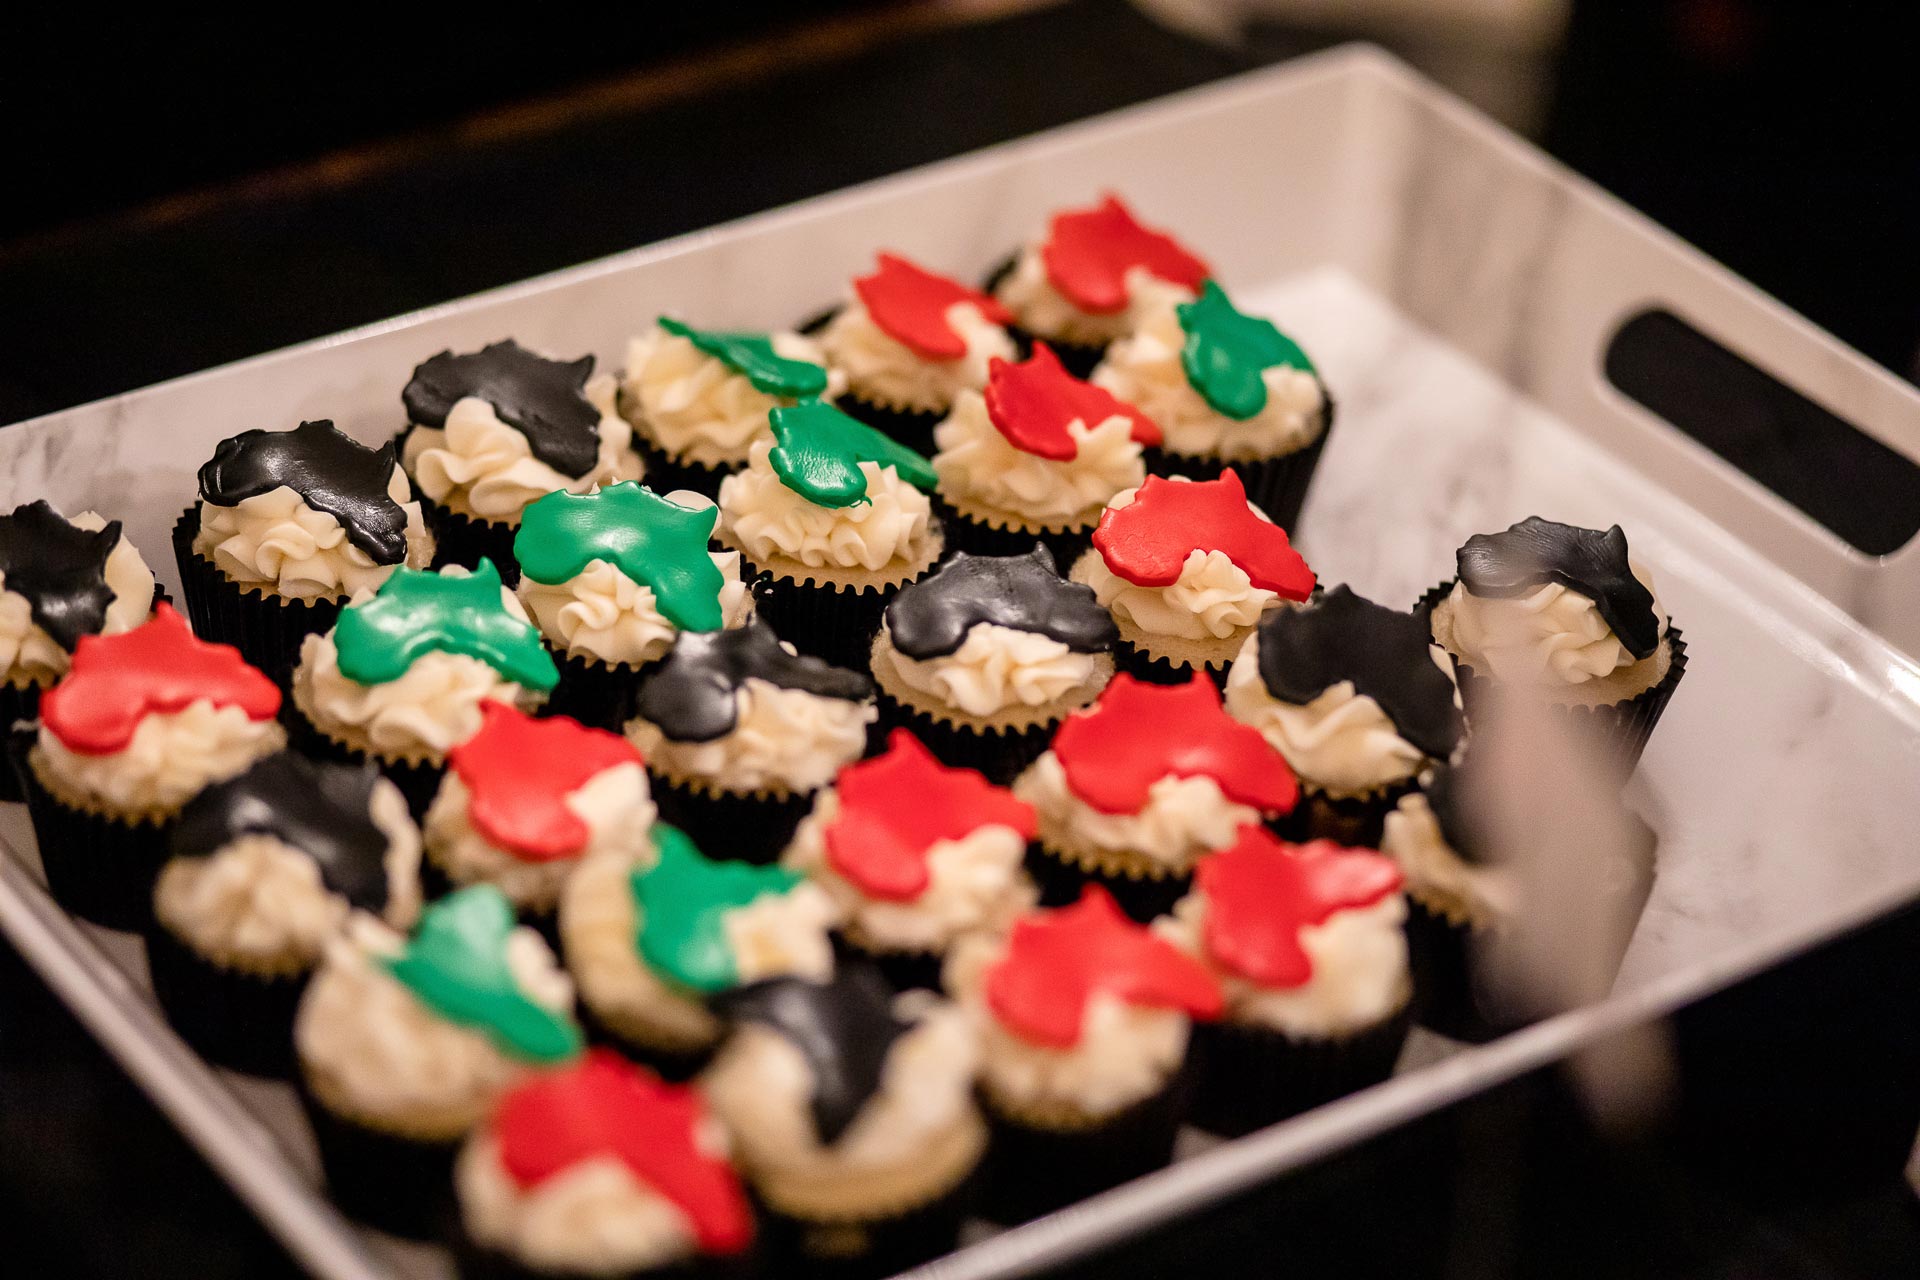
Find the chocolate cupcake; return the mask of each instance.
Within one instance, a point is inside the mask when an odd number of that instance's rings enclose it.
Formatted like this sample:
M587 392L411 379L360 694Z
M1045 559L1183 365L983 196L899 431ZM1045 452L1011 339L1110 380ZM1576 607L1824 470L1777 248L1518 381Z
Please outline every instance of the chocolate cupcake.
M722 1023L706 1003L721 993L772 978L796 974L823 981L833 973L834 957L829 931L838 914L831 898L795 871L709 859L679 829L660 822L653 827L648 849L639 856L596 856L581 863L562 892L559 927L567 963L579 987L582 1006L600 1034L676 1078L698 1069L722 1035Z
M923 991L898 997L875 969L859 962L843 965L827 983L785 977L743 988L718 1000L734 1028L700 1084L715 1112L728 1127L737 1161L768 1213L768 1253L794 1259L812 1276L890 1276L954 1248L989 1134L973 1095L978 1042L962 1010Z
M1110 345L1132 334L1142 314L1158 302L1191 302L1211 273L1207 264L1166 233L1144 227L1118 197L1109 193L1094 207L1061 211L1051 217L1045 235L1025 246L990 284L998 300L1008 308L1023 335L1055 344L1074 373L1085 378Z
M1227 473L1210 482L1150 477L1140 489L1118 494L1101 517L1090 549L1071 567L1071 579L1091 587L1120 630L1122 667L1143 678L1176 683L1199 671L1220 680L1264 615L1309 599L1316 576L1290 544L1286 532L1248 501L1237 475Z
M282 695L270 679L244 662L236 649L193 638L184 619L163 601L148 622L124 633L81 636L66 676L42 697L38 724L15 728L15 763L34 826L49 890L66 909L98 924L140 930L151 920L152 890L170 829L186 803L206 787L241 773L257 760L282 749L287 737L276 719Z
M1303 838L1325 838L1351 845L1378 846L1384 817L1424 771L1455 756L1464 738L1464 723L1448 657L1432 644L1424 618L1379 606L1340 586L1299 606L1270 613L1242 649L1227 678L1225 700L1229 714L1259 730L1287 760L1300 784L1303 802L1295 810L1294 832Z
M997 301L952 279L932 273L897 255L880 253L876 273L854 280L849 298L828 320L818 338L832 369L846 376L847 392L841 403L849 412L917 452L930 453L933 425L953 408L961 390L984 388L991 358L1015 359L1017 346L1005 327L1011 317Z
M1429 617L1433 639L1453 656L1470 719L1490 713L1495 689L1515 692L1563 712L1613 751L1625 771L1631 772L1685 671L1688 649L1653 593L1651 572L1631 558L1626 536L1617 524L1604 532L1531 517L1498 534L1473 536L1457 553L1458 579L1431 591L1417 609Z
M962 390L951 413L935 429L933 467L939 479L937 496L947 537L959 549L986 554L1020 554L1037 539L1044 540L1059 562L1070 563L1085 547L1106 504L1119 492L1138 488L1146 474L1141 448L1160 443L1160 431L1145 415L1101 389L1070 376L1047 345L1039 344L1025 364L993 359L985 392Z
M584 1045L572 1013L572 986L537 933L515 925L512 907L496 887L477 884L427 906L410 937L394 932L363 913L352 918L346 934L333 940L300 1003L294 1026L300 1084L331 1195L348 1213L382 1229L414 1236L433 1230L445 1213L453 1161L461 1140L490 1113L498 1097L526 1076L571 1061Z
M1333 404L1314 366L1298 345L1266 320L1239 312L1213 280L1191 302L1159 301L1140 315L1137 332L1110 347L1091 381L1141 409L1161 428L1161 452L1150 461L1150 470L1208 480L1230 468L1240 476L1250 497L1281 525L1295 527L1332 423Z
M356 592L376 590L399 564L421 569L431 564L435 547L391 443L378 449L361 445L322 419L285 431L250 430L222 441L198 474L200 499L174 526L174 544L187 609L199 636L237 646L248 660L284 684L290 674L304 637L330 628L344 602Z
M726 1154L726 1137L693 1087L669 1084L607 1051L594 1049L569 1065L527 1080L504 1093L489 1120L474 1132L459 1156L454 1174L461 1229L454 1247L462 1280L676 1280L732 1274L749 1255L754 1239L753 1211Z
M741 625L752 613L751 593L741 579L739 553L708 548L719 513L711 503L689 492L665 498L644 486L624 482L583 496L557 491L528 506L514 546L523 571L516 593L561 665L561 679L549 707L601 728L617 729L632 713L638 673L661 657L681 630L708 632Z
M632 858L648 851L649 830L656 815L641 754L619 734L588 728L567 717L536 719L504 702L482 702L480 730L448 751L447 768L424 820L426 854L431 866L453 886L487 882L499 888L521 913L537 921L553 916L565 880L584 858L604 855Z
M1146 920L1168 910L1184 892L1194 864L1203 854L1232 845L1241 827L1290 813L1297 799L1297 787L1284 759L1257 732L1225 715L1216 686L1197 674L1183 686L1155 686L1121 674L1093 706L1066 717L1050 748L1015 781L1013 791L1037 811L1040 849L1032 865L1047 903L1070 901L1088 881L1106 886L1135 919Z
M705 331L661 315L654 330L629 342L619 404L634 429L650 485L661 494L684 488L714 498L724 476L746 467L752 444L769 440L768 413L807 399L834 399L845 387L845 376L827 369L824 354L814 340L793 332Z
M491 700L537 710L558 681L558 671L515 595L503 587L492 562L483 559L473 572L455 566L431 572L400 568L374 594L355 597L330 632L306 638L291 684L297 744L314 754L348 760L372 759L399 785L418 815L433 798L448 751L480 730L483 704Z
M770 415L775 443L755 445L749 467L722 482L719 541L740 552L757 577L758 609L781 636L807 652L847 666L861 666L884 605L901 586L924 575L941 556L945 540L924 493L936 480L927 460L825 403L809 402Z
M1347 849L1327 841L1286 845L1259 826L1248 825L1233 846L1200 859L1193 889L1156 928L1209 968L1225 997L1221 1017L1195 1030L1193 1122L1223 1135L1238 1136L1388 1078L1410 1028L1412 993L1400 872L1391 860L1369 850Z
M757 619L733 631L681 633L666 658L640 684L637 716L627 724L626 734L645 756L664 815L717 857L763 862L775 859L818 790L843 766L865 754L869 726L876 720L872 683L864 676L794 652Z
M896 986L938 987L940 961L957 939L972 932L1000 932L1014 916L1034 905L1037 894L1022 868L1028 845L1037 832L1033 808L969 770L943 767L911 733L895 729L883 754L840 770L833 786L824 789L783 857L783 865L808 875L841 906L841 935L850 947L875 958Z
M202 1055L222 1065L262 1074L284 1074L292 1065L291 1027L299 998L330 940L341 934L352 910L368 911L399 931L411 927L421 907L421 837L398 790L372 767L315 763L289 751L257 760L246 772L208 788L187 804L172 832L169 859L161 869L154 889L154 925L147 933L147 954L155 995L175 1029Z
M984 1190L986 1216L1010 1224L1036 1217L1160 1167L1168 1161L1185 1103L1184 1068L1192 1019L1218 1017L1223 999L1214 978L1193 958L1124 916L1106 891L1095 884L1072 907L1034 912L1016 921L1004 939L977 934L957 946L945 972L948 988L981 1028L980 1093L993 1135Z
M869 659L887 720L910 728L947 762L978 769L1003 785L1043 751L1063 716L1093 700L1111 679L1116 628L1089 588L1061 580L1046 547L1036 545L1025 555L990 557L958 553L929 577L902 590L887 607Z
M583 493L597 486L641 478L643 467L629 424L616 412L616 379L606 375L594 380L591 355L571 362L546 359L507 339L466 355L443 351L417 367L402 396L409 422L401 441L401 461L423 500L423 511L437 538L439 563L477 566L482 558L491 559L510 583L517 579L512 540L526 506L556 489Z

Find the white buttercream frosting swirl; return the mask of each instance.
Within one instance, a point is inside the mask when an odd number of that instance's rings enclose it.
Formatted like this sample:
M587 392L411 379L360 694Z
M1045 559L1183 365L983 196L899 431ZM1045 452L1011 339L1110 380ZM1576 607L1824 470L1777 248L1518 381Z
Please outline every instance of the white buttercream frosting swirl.
M557 584L540 583L524 575L515 591L548 642L569 656L594 660L610 666L640 667L660 657L670 648L678 630L659 610L656 593L606 560L593 559L574 577ZM742 626L752 613L752 597L740 574L740 555L736 551L709 552L724 581L718 597L725 629Z
M749 676L735 692L736 720L733 731L707 742L680 742L667 737L658 726L639 718L626 731L656 774L678 780L701 780L724 791L743 793L765 790L799 794L826 785L840 768L864 754L867 728L878 716L873 703L820 696L801 689L786 689Z
M774 408L794 405L795 400L756 389L747 377L716 357L701 351L691 340L657 327L629 342L622 386L636 426L660 449L678 460L709 466L729 466L745 462L752 444L772 440L767 416ZM826 356L815 341L789 331L768 334L774 353L786 359L826 366ZM844 374L829 368L825 399L832 400L845 385Z
M0 572L0 681L20 685L50 686L66 674L71 664L71 654L33 620L31 602L19 593L4 589L5 575ZM112 593L100 634L109 636L130 630L149 619L155 590L155 578L141 555L124 534L109 553L104 566L104 580ZM71 518L71 525L97 533L107 522L96 513L87 510Z
M1558 583L1546 583L1514 598L1479 597L1459 582L1448 599L1453 650L1468 665L1501 681L1512 683L1580 685L1630 667L1637 661L1614 633L1589 596ZM1637 562L1629 562L1634 576L1653 593L1651 572ZM1653 606L1660 635L1665 636L1668 620L1656 597Z
M1183 286L1160 278L1143 266L1130 267L1123 276L1128 302L1114 313L1084 312L1053 285L1038 244L1024 247L1011 270L994 289L997 299L1013 313L1021 327L1037 337L1083 346L1104 346L1131 333L1142 315L1157 306L1191 301L1195 294Z
M67 789L96 802L117 814L172 814L209 785L236 776L257 760L284 748L286 735L276 719L252 720L241 706L219 706L203 697L174 712L153 712L143 717L122 749L100 755L71 751L45 723L38 728L36 750L45 769Z
M970 627L961 645L953 653L926 659L914 659L885 644L884 654L901 683L941 705L957 709L982 719L1010 707L1040 708L1094 681L1098 655L1074 651L1061 641L1037 632L1023 631L981 621Z
M1395 809L1386 815L1380 849L1402 868L1408 895L1430 909L1458 923L1490 928L1512 918L1518 906L1515 877L1501 867L1472 864L1449 844L1426 796L1415 793L1401 797Z
M1014 783L1013 792L1035 808L1043 838L1053 833L1075 846L1142 855L1179 872L1187 871L1201 854L1233 845L1241 825L1261 822L1259 810L1230 800L1211 777L1166 775L1149 784L1146 802L1133 813L1110 813L1094 808L1073 792L1059 758L1050 750L1041 755Z
M832 366L845 374L849 391L855 396L880 405L927 412L945 412L963 389L982 389L987 383L989 361L995 357L1011 361L1018 355L1008 331L986 318L976 303L961 301L947 308L946 321L965 343L965 354L952 360L927 359L885 332L857 296L852 296L822 332L820 342Z
M1092 425L1076 417L1066 428L1077 449L1071 460L1048 459L1019 448L994 425L981 393L963 390L950 415L935 428L936 454L932 461L943 494L955 502L987 506L1048 525L1091 519L1116 493L1139 486L1146 477L1141 445L1132 438L1132 420L1118 413Z
M313 509L295 489L284 485L226 506L203 500L199 507L200 527L193 541L194 552L213 563L227 579L244 587L255 586L287 599L338 600L362 590L377 590L396 566L379 563L353 543L335 515ZM403 473L396 466L389 479L388 494L406 512L406 553L402 562L415 569L429 566L435 547Z
M753 446L748 468L723 480L718 499L730 541L759 565L779 558L811 567L874 572L914 565L927 558L926 542L931 533L931 506L928 497L901 477L893 467L864 462L859 465L866 484L866 500L843 507L821 507L788 487L770 464L771 445L764 441Z

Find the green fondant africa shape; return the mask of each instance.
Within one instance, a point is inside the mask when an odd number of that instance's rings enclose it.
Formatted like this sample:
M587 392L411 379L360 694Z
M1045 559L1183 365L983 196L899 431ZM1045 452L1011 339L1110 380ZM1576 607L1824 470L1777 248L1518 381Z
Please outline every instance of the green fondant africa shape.
M739 984L737 963L724 926L727 914L764 896L786 894L804 878L782 867L710 860L677 828L657 822L651 830L658 858L653 867L635 869L630 880L640 916L637 945L640 956L652 968L685 989L705 995L729 989Z
M426 908L402 955L384 961L389 972L427 1006L446 1019L478 1030L506 1055L530 1062L553 1063L572 1057L583 1048L582 1032L573 1020L530 999L517 984L507 958L507 941L516 925L513 908L499 888L482 883L456 892Z
M653 592L659 612L680 631L709 632L721 629L724 620L719 595L726 581L707 549L719 511L713 505L696 508L676 504L637 483L628 480L590 494L574 494L561 489L527 506L514 547L524 575L551 586L578 576L593 560L604 560Z
M863 461L893 467L901 477L922 490L932 490L937 478L927 459L823 401L808 401L772 410L769 417L776 443L771 452L771 465L787 487L821 507L847 507L868 499L866 480L859 466Z
M1183 369L1190 385L1217 411L1236 420L1250 419L1265 408L1268 392L1262 375L1267 368L1283 366L1313 374L1315 368L1302 349L1267 320L1239 312L1216 283L1208 279L1196 301L1177 305L1177 314L1185 336L1182 354Z
M701 352L717 359L748 379L754 388L766 394L798 400L818 396L827 389L828 377L825 368L811 362L786 358L777 353L769 335L760 333L704 331L662 315L657 321L661 328L692 343Z
M362 685L382 684L399 678L417 658L433 650L463 655L485 662L505 679L528 688L549 692L558 682L558 670L541 643L536 628L509 612L502 602L502 581L492 562L484 558L470 575L398 567L370 600L343 609L335 631L339 668L346 677Z

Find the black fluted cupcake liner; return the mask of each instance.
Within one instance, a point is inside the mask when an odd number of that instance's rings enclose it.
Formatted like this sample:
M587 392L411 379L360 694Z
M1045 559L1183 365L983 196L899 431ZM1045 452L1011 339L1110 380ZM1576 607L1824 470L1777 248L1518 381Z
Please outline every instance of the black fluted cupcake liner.
M519 583L520 571L514 549L519 526L473 518L444 506L423 495L419 500L425 523L437 541L432 567L462 566L472 570L483 558L492 561L500 573L503 585L510 589Z
M151 924L153 885L167 852L166 843L171 824L129 823L104 815L71 807L43 787L27 758L37 735L32 728L17 728L7 737L10 761L29 812L49 893L65 910L92 923L127 932L141 932Z
M719 1041L696 1049L668 1049L626 1036L599 1017L584 998L576 1004L575 1015L589 1042L613 1048L631 1060L647 1067L666 1080L677 1083L690 1081L708 1066L719 1047ZM556 955L564 955L564 946L556 950Z
M743 555L742 570L751 582L756 612L777 634L801 652L858 672L867 670L872 640L878 631L885 607L900 587L860 590L848 589L778 577L748 562Z
M764 865L777 862L801 819L812 809L813 792L783 796L708 792L653 774L650 780L660 820L684 830L702 852L711 859L740 861Z
M360 765L370 761L400 790L414 819L420 822L435 795L445 771L444 763L390 759L348 745L324 733L289 698L284 702L281 720L287 731L289 747L318 761Z
M942 990L942 974L945 956L939 951L886 951L873 949L843 932L835 932L833 939L837 962L856 959L874 964L896 991L922 989L938 992Z
M11 737L15 724L37 720L43 688L37 684L19 685L0 682L0 731ZM24 799L19 776L10 763L6 768L0 770L0 802L17 802Z
M296 600L243 587L231 580L212 562L196 552L193 545L201 524L198 505L186 509L173 527L172 540L186 608L193 632L201 638L235 646L246 660L286 688L305 636L329 631L338 619L343 603L338 600Z
M1057 568L1062 575L1091 545L1093 526L1075 530L1028 530L999 528L977 520L961 512L936 492L931 497L935 513L941 524L947 541L947 552L964 551L974 555L1011 556L1029 554L1037 541L1046 546L1053 556Z
M934 427L946 417L946 411L916 410L876 403L849 391L833 403L850 416L925 457L931 457L934 450Z
M1033 1127L997 1113L988 1099L985 1108L993 1135L984 1169L980 1213L995 1222L1011 1226L1038 1217L1165 1166L1169 1162L1188 1093L1185 1072L1176 1074L1159 1092L1104 1119L1094 1127L1069 1131Z
M1579 728L1584 739L1604 749L1617 763L1623 777L1634 772L1652 734L1686 671L1689 653L1681 629L1670 621L1661 641L1670 647L1669 668L1661 680L1632 698L1606 706L1552 704L1556 714L1565 717L1567 725ZM1482 732L1499 683L1481 675L1456 657L1452 663L1470 728ZM1435 607L1450 594L1457 580L1449 580L1429 590L1415 603L1414 613L1429 620Z
M297 1072L298 1094L315 1138L329 1195L343 1212L365 1224L411 1239L431 1239L443 1228L451 1213L453 1168L460 1142L420 1142L363 1125L336 1114L313 1095Z
M1114 652L1117 669L1145 682L1167 685L1183 685L1188 683L1196 670L1204 672L1223 692L1232 662L1220 666L1204 665L1197 667L1179 663L1152 654L1123 636L1116 644Z
M1043 341L1056 355L1065 369L1072 375L1083 380L1087 379L1105 356L1107 344L1070 342L1035 334L1016 323L1008 325L1008 331L1015 341L1022 358L1030 356L1036 341ZM982 291L992 295L1017 264L1018 254L1005 258L988 272L981 285Z
M1189 1119L1198 1126L1225 1137L1238 1137L1390 1078L1413 1021L1410 1003L1385 1021L1344 1038L1294 1039L1276 1030L1225 1021L1195 1025L1193 1045L1195 1081L1190 1100Z
M1147 450L1147 471L1153 474L1211 481L1230 468L1239 475L1249 499L1287 532L1295 533L1306 496L1334 426L1335 408L1330 395L1325 400L1323 428L1313 442L1293 452L1269 458L1227 461L1172 453L1159 447Z
M220 966L177 938L169 928L157 921L146 932L146 953L154 994L169 1023L195 1051L216 1064L255 1075L285 1078L294 1068L292 1029L298 1003L307 983L307 975L264 977Z
M1110 892L1125 914L1142 925L1168 913L1191 886L1191 873L1153 877L1138 877L1086 867L1062 858L1037 842L1029 846L1026 866L1040 893L1040 905L1048 907L1068 906L1077 901L1086 885L1099 884Z
M1483 1043L1526 1024L1524 1018L1492 1016L1476 992L1473 977L1473 930L1468 924L1451 920L1410 896L1406 925L1409 959L1415 985L1415 1014L1420 1025L1445 1036L1470 1043Z
M1302 785L1298 802L1293 811L1273 824L1274 830L1285 839L1296 842L1324 839L1350 847L1378 849L1383 833L1385 816L1395 808L1401 798L1417 789L1415 780L1409 779L1371 795L1351 797L1336 797Z
M746 464L745 458L733 466L704 464L676 458L663 450L642 432L636 428L632 441L643 462L642 482L651 490L661 495L680 490L691 490L717 502L720 484L726 477L744 468Z
M1065 708L1051 721L1019 731L978 730L943 720L896 700L883 688L877 689L877 703L880 713L877 725L883 743L886 733L896 727L906 728L947 765L977 770L997 785L1006 786L1046 750L1060 722L1068 712Z
M549 651L559 669L560 679L541 711L545 715L565 715L591 727L617 732L637 713L638 684L648 667L612 666L597 660L563 654L549 646Z
M459 1280L582 1280L582 1273L576 1271L558 1272L533 1267L510 1254L476 1242L455 1219L440 1234L449 1242ZM746 1280L759 1274L757 1254L751 1249L734 1258L698 1257L671 1264L617 1273L596 1273L596 1280Z
M938 1197L904 1211L855 1220L825 1222L789 1216L761 1200L762 1248L770 1266L792 1265L798 1274L832 1280L881 1280L948 1253L955 1248L961 1228L978 1198L978 1174L969 1176Z

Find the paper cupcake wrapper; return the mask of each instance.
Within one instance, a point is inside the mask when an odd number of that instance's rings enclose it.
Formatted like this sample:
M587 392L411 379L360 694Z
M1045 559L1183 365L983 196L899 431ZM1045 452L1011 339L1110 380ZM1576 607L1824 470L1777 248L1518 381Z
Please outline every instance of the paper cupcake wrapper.
M146 932L146 953L154 994L169 1022L196 1052L219 1065L255 1075L287 1078L295 1067L291 1032L298 1003L309 975L261 976L223 967L201 955L156 921Z
M683 829L708 858L766 865L778 861L799 822L812 808L813 793L781 794L716 792L652 774L650 778L660 820Z
M1045 341L1069 373L1084 380L1088 378L1104 357L1107 344L1073 343L1037 335L1016 324L1007 326L1023 359L1031 355L1035 341ZM982 282L981 290L991 295L1017 264L1018 253L1007 256L986 274Z
M742 559L742 568L751 580L756 613L772 627L778 637L794 645L797 650L858 672L867 670L867 657L886 605L897 591L898 586L861 590L847 589L779 577Z
M761 1202L763 1251L769 1260L796 1264L796 1273L810 1277L888 1277L941 1256L955 1249L961 1227L977 1203L980 1180L976 1172L929 1201L900 1211L832 1222L819 1222L787 1215Z
M1127 916L1141 923L1149 923L1158 915L1168 914L1191 885L1191 874L1172 874L1156 877L1132 875L1117 865L1099 866L1071 858L1042 842L1029 846L1026 866L1040 892L1040 905L1051 907L1068 906L1077 900L1088 883L1100 884L1110 892Z
M438 568L455 565L476 569L482 557L491 560L500 572L503 585L510 589L519 583L520 571L514 551L517 526L476 519L455 511L422 496L420 504L425 522L437 541L432 566Z
M338 619L342 601L299 601L240 587L192 547L201 522L198 507L188 507L173 527L172 537L185 605L195 635L237 647L245 659L285 688L305 636L328 631Z
M547 646L559 669L560 679L542 710L544 715L567 715L587 725L617 733L636 714L639 682L650 667L609 666L599 661L564 654Z
M1116 644L1114 651L1117 668L1140 680L1157 684L1185 684L1190 681L1195 670L1193 666L1156 656L1123 636ZM1200 668L1224 691L1226 679L1231 667L1230 663L1224 666L1207 665Z
M896 700L883 688L877 687L877 703L880 714L876 727L881 744L892 727L907 728L945 764L977 770L997 785L1005 786L1045 751L1067 709L1048 722L1019 731L1002 732L975 729L938 718Z
M896 991L922 989L938 992L942 990L942 974L945 956L941 951L903 951L874 949L858 932L843 927L832 935L837 963L855 959L874 964Z
M450 1212L448 1224L440 1234L448 1241L460 1280L584 1280L581 1272L562 1273L533 1267L507 1253L478 1243L463 1229ZM596 1280L750 1280L760 1274L757 1252L752 1248L733 1258L694 1257L676 1263L616 1273L596 1274Z
M1183 476L1198 480L1213 480L1229 468L1239 474L1250 500L1289 533L1295 532L1313 478L1334 426L1335 410L1333 399L1325 398L1325 425L1315 440L1300 450L1270 458L1227 461L1172 453L1160 448L1148 449L1146 466L1150 474Z
M453 1166L460 1142L420 1142L361 1125L328 1109L309 1089L296 1071L299 1098L314 1135L330 1197L341 1210L362 1223L412 1239L430 1239L443 1228L451 1211Z
M1029 554L1037 541L1048 547L1061 574L1091 546L1093 526L1070 530L1003 528L986 523L960 511L937 492L931 497L936 516L942 524L950 551L964 551L975 555L1010 556Z
M37 720L42 688L38 684L18 685L0 682L0 732L4 732L11 738L13 727L20 722ZM0 769L0 802L19 802L24 798L19 777L10 762L4 769Z
M930 457L934 451L934 427L946 417L945 411L920 410L877 403L850 391L833 402L844 412L924 457Z
M1570 726L1579 726L1587 740L1600 744L1616 760L1623 778L1634 771L1652 734L1685 673L1689 654L1681 629L1670 621L1663 641L1670 646L1670 666L1660 681L1632 698L1608 706L1556 705L1556 714L1566 717ZM1477 715L1484 719L1498 682L1482 675L1456 658L1453 664L1470 730L1484 728L1475 723ZM1434 608L1451 593L1456 581L1451 579L1430 589L1415 604L1414 613L1429 619Z
M1524 1020L1488 1018L1474 992L1472 976L1472 928L1465 923L1452 921L1411 896L1405 929L1415 988L1414 1012L1419 1024L1439 1034L1470 1043L1483 1043L1524 1024Z
M1274 830L1285 839L1296 842L1325 839L1351 847L1378 849L1383 833L1385 816L1395 808L1401 798L1417 789L1416 780L1409 779L1369 795L1350 797L1335 797L1302 785L1298 802L1293 811L1272 824Z
M690 490L716 501L721 482L729 475L745 468L746 460L733 465L710 465L676 458L664 451L642 432L636 429L633 443L643 462L642 480L647 487L662 495L679 490Z
M318 761L351 764L359 764L371 760L402 793L415 820L421 821L438 788L445 769L444 762L391 759L353 747L329 735L316 726L289 697L283 703L281 720L287 731L289 746Z
M984 1100L992 1135L984 1175L980 1214L1003 1225L1015 1225L1079 1201L1168 1164L1187 1098L1186 1074L1176 1074L1161 1091L1091 1126L1066 1130L1039 1126L1029 1117L1011 1117Z
M1196 1077L1189 1117L1195 1125L1225 1137L1240 1136L1390 1078L1412 1024L1411 1003L1383 1022L1346 1037L1325 1039L1294 1039L1272 1029L1228 1022L1199 1024L1195 1027L1193 1048Z
M46 789L27 761L36 735L31 727L14 729L7 737L10 762L34 828L44 874L51 896L68 912L99 925L128 932L141 932L151 925L153 885L165 856L170 824L128 823L103 814L71 807Z
M589 1042L607 1046L648 1067L667 1080L675 1082L690 1080L707 1067L718 1048L718 1042L696 1048L674 1047L634 1038L601 1019L583 997L576 1005L575 1014ZM564 954L564 948L559 948L555 954Z

